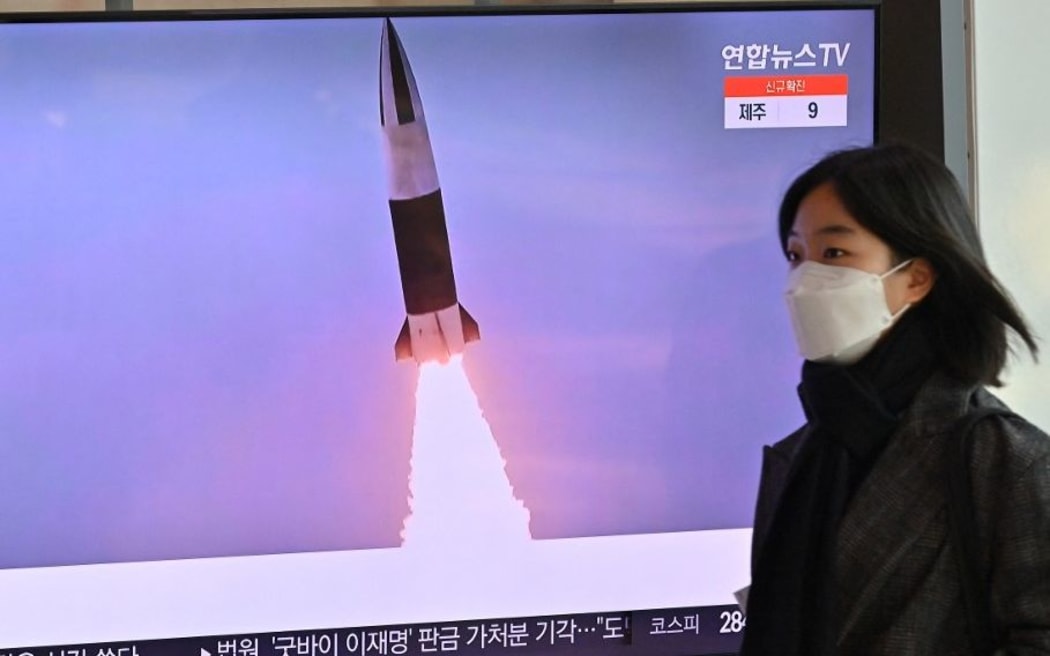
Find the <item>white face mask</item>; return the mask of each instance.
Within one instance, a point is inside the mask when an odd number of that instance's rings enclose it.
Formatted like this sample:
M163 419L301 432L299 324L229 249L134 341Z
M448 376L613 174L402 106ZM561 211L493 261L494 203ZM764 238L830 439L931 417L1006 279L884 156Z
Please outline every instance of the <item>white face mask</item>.
M880 336L908 308L907 304L894 315L889 309L882 280L912 262L907 260L881 275L841 266L832 266L810 261L803 262L789 274L785 296L801 355L807 360L840 364L851 364L859 360L871 350Z

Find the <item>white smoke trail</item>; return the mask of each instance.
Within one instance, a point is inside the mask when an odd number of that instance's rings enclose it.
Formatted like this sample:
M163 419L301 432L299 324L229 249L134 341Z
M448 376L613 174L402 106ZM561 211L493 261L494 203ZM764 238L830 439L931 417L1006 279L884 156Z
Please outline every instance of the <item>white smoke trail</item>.
M410 510L401 533L403 546L415 549L457 549L482 546L500 547L530 542L529 511L515 495L505 471L505 462L482 412L459 357L454 357L448 364L426 363L420 366L409 486Z

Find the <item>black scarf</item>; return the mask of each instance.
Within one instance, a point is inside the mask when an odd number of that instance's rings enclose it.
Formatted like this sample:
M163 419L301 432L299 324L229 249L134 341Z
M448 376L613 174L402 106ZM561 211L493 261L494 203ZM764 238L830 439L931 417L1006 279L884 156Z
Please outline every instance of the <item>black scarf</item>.
M852 366L804 363L799 393L810 431L795 457L789 477L757 561L748 600L748 616L742 656L814 656L834 654L837 631L833 570L834 548L838 525L846 506L884 448L922 383L932 374L934 362L924 323L913 313L907 313L864 359Z

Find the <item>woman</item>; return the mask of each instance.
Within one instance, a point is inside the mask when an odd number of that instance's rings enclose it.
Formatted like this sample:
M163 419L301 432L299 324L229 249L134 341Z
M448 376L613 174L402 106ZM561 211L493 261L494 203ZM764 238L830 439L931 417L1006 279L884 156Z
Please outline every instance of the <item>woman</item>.
M756 512L744 654L790 656L828 654L978 654L978 636L968 621L958 540L951 536L947 510L949 449L961 439L956 421L976 408L995 407L1000 412L973 424L969 453L977 577L987 590L980 602L1002 654L1050 654L1050 437L1007 410L984 386L998 384L1010 350L1010 333L1035 356L1038 348L1024 318L986 267L977 231L955 179L939 162L912 148L896 145L847 150L828 156L797 178L784 196L779 215L780 240L790 267L786 298L804 364L799 392L807 424L766 451Z

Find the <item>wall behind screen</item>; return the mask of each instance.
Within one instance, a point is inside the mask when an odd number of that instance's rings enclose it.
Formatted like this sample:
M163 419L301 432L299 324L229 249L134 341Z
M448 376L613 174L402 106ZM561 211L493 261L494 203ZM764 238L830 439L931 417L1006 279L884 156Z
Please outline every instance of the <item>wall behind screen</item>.
M1050 124L1043 115L1050 104L1050 88L1044 83L1046 62L1045 35L1050 19L1050 4L1043 0L973 0L973 51L975 94L977 213L990 265L1024 311L1041 340L1044 364L1034 365L1029 358L1020 358L1008 372L1007 386L998 393L1005 401L1045 430L1050 430L1050 407L1045 400L1050 381L1050 305Z

